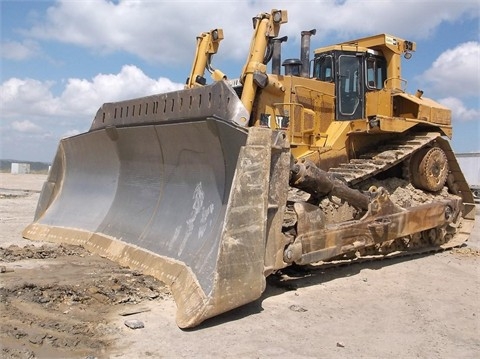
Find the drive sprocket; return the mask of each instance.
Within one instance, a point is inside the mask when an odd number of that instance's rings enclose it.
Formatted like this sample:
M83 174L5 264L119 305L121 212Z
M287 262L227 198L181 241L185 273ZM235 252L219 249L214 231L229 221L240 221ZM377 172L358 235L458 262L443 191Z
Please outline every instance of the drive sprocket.
M418 188L433 192L437 192L441 190L445 184L449 172L447 155L440 147L429 147L423 148L414 154L410 162L410 172L413 185Z

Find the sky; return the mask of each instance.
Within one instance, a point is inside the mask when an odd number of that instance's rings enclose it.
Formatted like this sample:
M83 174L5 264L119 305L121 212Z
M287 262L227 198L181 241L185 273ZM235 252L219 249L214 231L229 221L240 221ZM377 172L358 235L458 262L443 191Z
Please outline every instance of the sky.
M288 35L288 42L282 45L282 59L300 56L300 31L316 29L318 33L310 39L312 49L380 33L388 33L417 43L417 50L411 59L402 61L402 75L407 81L406 92L414 93L421 88L425 95L451 108L454 132L452 146L455 152L480 152L480 2L476 0L337 0L258 1L200 0L195 1L173 0L118 1L90 0L26 1L0 0L1 27L0 70L0 159L51 162L61 138L88 131L97 110L104 103L182 89L191 67L197 35L218 27L223 29L225 38L213 60L214 68L220 69L230 78L238 78L246 58L252 31L252 16L275 8L288 10L288 23L281 27L280 36Z

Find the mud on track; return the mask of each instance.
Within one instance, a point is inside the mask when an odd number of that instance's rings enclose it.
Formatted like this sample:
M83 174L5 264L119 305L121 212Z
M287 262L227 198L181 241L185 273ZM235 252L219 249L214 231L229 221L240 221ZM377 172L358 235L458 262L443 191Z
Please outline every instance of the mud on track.
M0 358L97 358L108 357L108 352L112 343L119 340L121 328L112 324L111 317L123 315L128 319L128 314L140 311L142 302L161 301L170 296L168 289L156 279L119 266L109 260L90 254L81 247L62 245L45 245L39 246L29 245L22 247L13 245L5 248L0 248L0 331L1 350Z

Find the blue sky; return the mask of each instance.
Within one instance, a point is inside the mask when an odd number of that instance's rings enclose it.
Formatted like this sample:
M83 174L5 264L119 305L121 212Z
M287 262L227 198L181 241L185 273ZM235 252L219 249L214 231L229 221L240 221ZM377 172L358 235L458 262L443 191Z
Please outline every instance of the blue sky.
M240 1L184 1L180 0L144 1L65 0L61 1L18 1L0 0L1 25L0 102L0 158L51 162L60 138L87 131L97 110L103 103L169 91L182 88L191 66L196 35L214 28L223 28L225 37L214 60L214 67L220 69L231 78L237 78L244 63L251 35L251 19L255 14L277 8L289 10L289 21L281 29L281 36L288 35L288 44L284 44L282 58L299 57L299 35L302 30L318 29L311 41L312 49L356 38L385 32L417 43L417 50L412 59L403 62L403 77L408 80L407 91L412 93L421 88L425 95L452 108L454 131L453 147L456 152L480 152L480 4L478 0L404 0Z

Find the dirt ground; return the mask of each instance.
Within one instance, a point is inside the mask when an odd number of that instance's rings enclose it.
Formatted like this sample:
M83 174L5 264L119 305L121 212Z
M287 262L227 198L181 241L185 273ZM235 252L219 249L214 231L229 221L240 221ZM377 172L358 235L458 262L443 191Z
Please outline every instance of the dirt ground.
M442 253L356 264L339 268L291 272L292 279L286 282L274 277L269 278L266 292L260 299L243 307L209 320L194 330L180 330L174 322L175 304L167 288L153 278L119 266L103 258L90 254L80 247L34 242L21 238L21 231L32 219L45 175L0 175L0 358L223 358L229 357L246 358L320 358L480 358L480 225L478 219L474 232L466 246ZM143 328L132 329L125 324L132 326L143 324Z

